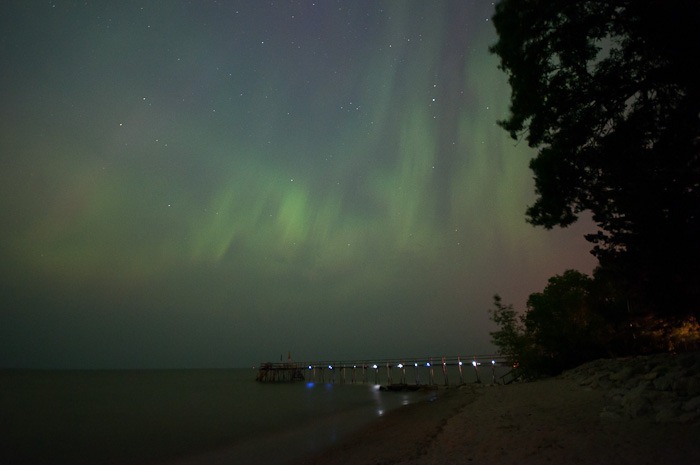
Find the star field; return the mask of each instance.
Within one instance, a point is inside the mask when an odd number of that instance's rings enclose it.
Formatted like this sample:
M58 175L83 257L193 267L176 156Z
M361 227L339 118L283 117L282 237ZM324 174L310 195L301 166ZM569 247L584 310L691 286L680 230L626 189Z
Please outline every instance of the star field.
M496 40L489 20L494 5L477 0L428 2L257 1L223 2L6 2L1 6L0 51L5 70L1 78L0 196L2 299L0 364L4 366L94 367L245 366L290 350L299 358L367 357L490 351L488 309L494 292L521 306L529 293L541 290L548 277L572 267L588 273L594 264L582 235L588 225L552 233L526 225L524 211L534 197L526 144L515 145L495 122L506 114L510 89L486 48Z

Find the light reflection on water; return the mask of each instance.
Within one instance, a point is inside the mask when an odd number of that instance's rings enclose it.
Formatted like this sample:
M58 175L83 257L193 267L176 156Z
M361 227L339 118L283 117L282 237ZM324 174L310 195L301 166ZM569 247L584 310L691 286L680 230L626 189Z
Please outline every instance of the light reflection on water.
M252 463L280 463L275 453L284 445L286 457L312 452L328 446L352 431L392 410L420 400L434 398L436 392L385 392L368 376L370 384L333 382L265 383L254 382L256 371L248 369L232 370L42 371L0 372L0 409L3 413L0 434L10 446L8 459L20 458L30 451L33 456L47 458L46 463L124 463L157 459L169 455L184 456L222 449L234 451L237 457L249 456ZM428 379L427 372L418 372L422 379ZM443 381L435 372L435 384ZM459 379L450 373L450 380Z

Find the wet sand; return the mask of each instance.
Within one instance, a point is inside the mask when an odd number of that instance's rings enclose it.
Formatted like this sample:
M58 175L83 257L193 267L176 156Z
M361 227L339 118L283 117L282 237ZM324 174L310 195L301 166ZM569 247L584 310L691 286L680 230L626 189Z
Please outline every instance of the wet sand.
M700 423L654 423L651 418L608 419L602 413L606 402L604 391L586 388L569 379L556 378L535 382L501 386L468 386L444 390L435 401L408 406L391 413L337 445L316 456L304 459L300 464L406 465L431 464L617 464L700 464Z

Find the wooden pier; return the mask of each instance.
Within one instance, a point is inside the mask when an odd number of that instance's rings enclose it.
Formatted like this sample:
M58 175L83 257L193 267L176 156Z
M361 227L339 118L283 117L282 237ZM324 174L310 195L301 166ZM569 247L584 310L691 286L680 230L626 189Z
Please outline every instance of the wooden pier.
M264 382L281 382L304 381L303 366L292 362L278 363L271 363L270 362L261 364L255 381Z
M376 385L383 385L390 390L401 385L406 390L411 390L414 386L461 385L467 382L485 382L494 384L506 382L505 378L511 374L512 368L504 356L488 354L475 356L464 359L460 356L438 357L409 357L402 359L391 359L331 361L292 362L290 357L287 362L273 363L261 363L256 380L262 382L281 382L304 381L314 383L370 383Z

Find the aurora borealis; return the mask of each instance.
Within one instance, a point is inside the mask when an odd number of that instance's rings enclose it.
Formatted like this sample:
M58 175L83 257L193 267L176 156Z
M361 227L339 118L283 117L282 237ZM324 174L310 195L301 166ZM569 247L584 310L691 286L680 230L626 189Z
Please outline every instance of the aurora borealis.
M526 224L524 211L534 198L527 143L514 143L495 122L506 115L511 90L487 47L495 42L491 2L483 1L247 1L88 2L10 1L0 5L1 102L0 137L0 188L1 258L0 367L210 367L245 366L290 352L298 359L369 358L490 352L488 312L494 292L521 309L530 293L542 290L548 277L572 267L589 273L595 263L582 236L592 226L580 223L567 230L544 231Z

